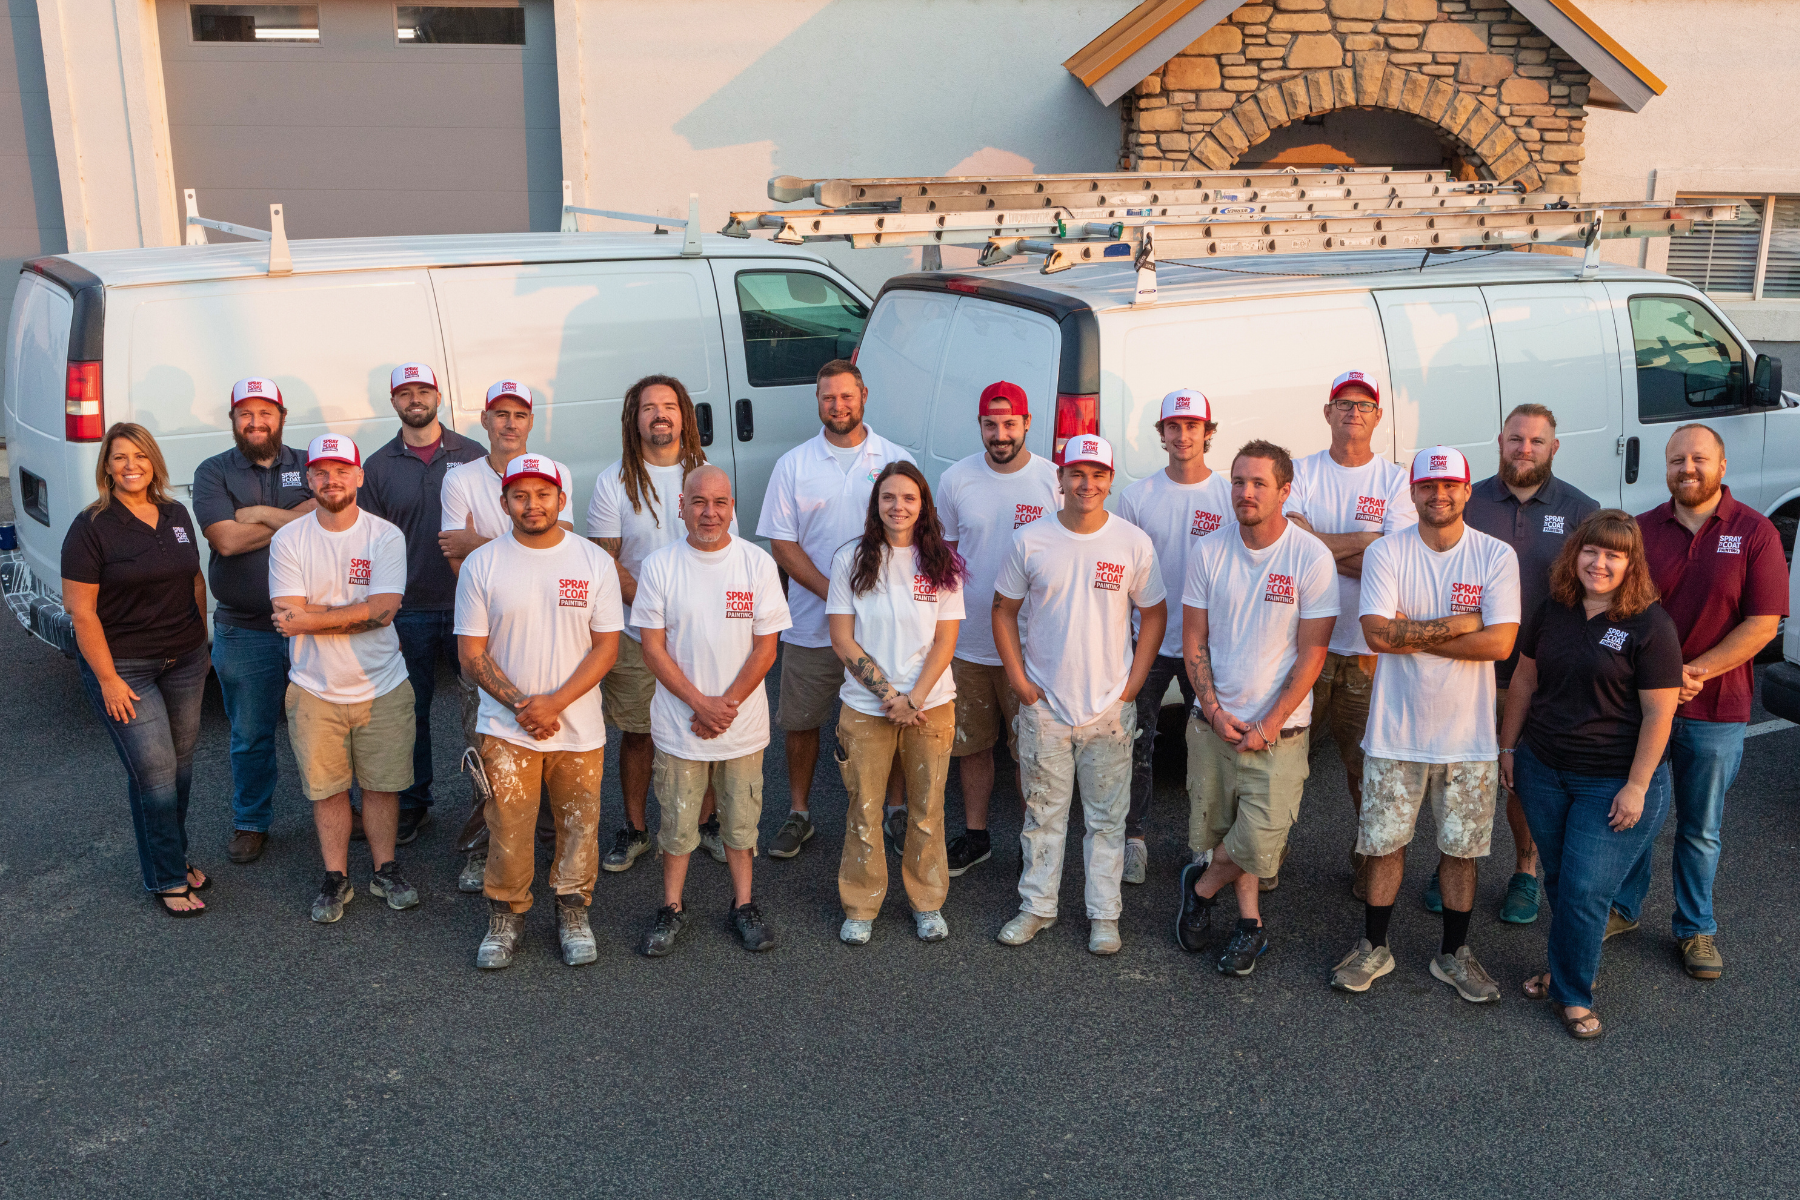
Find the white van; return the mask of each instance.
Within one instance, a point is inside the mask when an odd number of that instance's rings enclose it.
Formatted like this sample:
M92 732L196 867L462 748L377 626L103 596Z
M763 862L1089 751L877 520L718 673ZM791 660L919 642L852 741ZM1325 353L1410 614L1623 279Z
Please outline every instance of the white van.
M1703 420L1725 438L1733 495L1775 518L1790 546L1800 505L1800 414L1781 390L1779 361L1763 355L1692 285L1664 275L1609 265L1583 279L1581 259L1549 254L1480 251L1448 253L1361 252L1230 259L1230 265L1160 263L1156 303L1135 306L1136 277L1127 260L1042 275L1031 265L904 275L887 281L877 299L857 358L871 389L868 421L884 435L910 448L932 481L950 463L981 450L974 405L983 386L1003 378L1024 387L1035 419L1027 447L1048 456L1075 432L1097 432L1114 442L1120 478L1112 492L1167 465L1154 426L1161 396L1182 386L1207 393L1221 426L1207 461L1222 470L1245 441L1267 437L1299 457L1330 444L1322 410L1329 381L1353 367L1380 378L1385 411L1376 450L1404 463L1419 446L1444 443L1461 448L1482 478L1497 470L1497 436L1505 412L1525 401L1548 405L1560 424L1556 472L1604 504L1640 513L1667 499L1661 452L1674 425Z
M704 237L698 255L682 255L683 238L650 234L521 234L293 241L291 275L270 276L268 246L252 243L74 254L29 261L20 275L7 347L5 426L15 500L18 549L0 556L0 579L14 613L37 635L73 654L73 635L60 603L60 546L73 515L93 499L97 442L113 421L136 421L154 433L166 455L177 497L186 502L196 465L232 445L227 405L232 382L251 373L274 377L288 405L286 442L300 447L324 429L352 436L366 454L392 438L399 425L388 402L389 370L410 359L437 365L445 386L444 420L484 443L478 421L487 387L502 377L524 380L538 397L532 447L568 463L574 474L576 511L584 514L597 472L620 454L620 413L626 388L646 373L674 374L691 392L711 459L735 471L738 506L752 527L776 458L818 430L814 375L823 362L853 353L870 310L867 296L816 254L763 242Z

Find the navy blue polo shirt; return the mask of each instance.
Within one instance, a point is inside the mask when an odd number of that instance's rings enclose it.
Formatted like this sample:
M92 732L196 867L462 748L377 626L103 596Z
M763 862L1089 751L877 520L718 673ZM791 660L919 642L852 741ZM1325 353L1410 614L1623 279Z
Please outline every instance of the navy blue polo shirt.
M98 585L96 611L113 659L174 659L204 644L207 630L195 598L195 578L200 572L199 535L185 506L173 500L158 504L158 521L154 529L115 501L102 510L84 509L71 523L61 549L60 575L71 582Z
M451 611L455 608L456 577L437 540L441 529L441 488L448 467L485 457L488 449L444 426L441 442L429 465L407 451L400 435L364 458L364 483L358 494L359 507L397 526L404 534L408 559L407 582L402 604L403 611Z
M1599 503L1578 489L1553 475L1522 505L1497 475L1474 484L1463 514L1465 524L1509 544L1518 556L1521 614L1531 615L1548 599L1550 570L1568 535L1572 535L1583 519L1600 508ZM1497 687L1506 689L1518 661L1520 641L1516 641L1512 655L1495 665Z
M235 447L205 460L196 468L191 494L195 519L201 530L220 522L233 520L238 509L258 505L287 510L312 499L305 480L305 451L283 445L273 463L266 467L254 464ZM235 555L225 555L209 547L208 582L216 603L214 621L236 628L274 632L269 586L268 547L263 547Z

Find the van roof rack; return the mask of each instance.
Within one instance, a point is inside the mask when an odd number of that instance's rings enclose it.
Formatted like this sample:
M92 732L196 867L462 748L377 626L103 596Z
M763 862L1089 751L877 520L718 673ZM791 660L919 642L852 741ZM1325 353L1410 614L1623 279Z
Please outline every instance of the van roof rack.
M687 219L680 219L577 206L572 203L572 182L565 179L562 183L563 200L560 233L580 233L578 215L592 215L633 223L652 225L654 234L666 234L670 227L684 230L683 246L680 252L683 257L698 257L702 252L698 212L699 198L697 193L690 193Z
M276 202L270 205L270 230L262 230L201 217L198 212L195 188L184 189L186 235L185 244L192 246L209 244L205 229L212 229L250 239L269 243L268 275L284 275L292 273L292 261L284 221L284 205Z

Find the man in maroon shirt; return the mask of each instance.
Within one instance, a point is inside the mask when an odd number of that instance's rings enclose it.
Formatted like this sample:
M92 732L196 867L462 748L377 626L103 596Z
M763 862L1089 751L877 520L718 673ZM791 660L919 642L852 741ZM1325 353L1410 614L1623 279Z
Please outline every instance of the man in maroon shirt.
M1724 966L1716 945L1712 890L1720 855L1720 831L1724 799L1738 771L1753 694L1752 658L1772 639L1788 609L1787 570L1778 533L1767 518L1735 500L1722 482L1727 467L1722 440L1707 425L1691 424L1678 427L1668 442L1664 460L1671 501L1637 517L1653 579L1683 642L1684 682L1669 744L1677 828L1673 860L1675 905L1672 923L1688 974L1697 979L1717 979ZM1625 882L1609 916L1606 937L1636 929L1652 873L1653 841Z

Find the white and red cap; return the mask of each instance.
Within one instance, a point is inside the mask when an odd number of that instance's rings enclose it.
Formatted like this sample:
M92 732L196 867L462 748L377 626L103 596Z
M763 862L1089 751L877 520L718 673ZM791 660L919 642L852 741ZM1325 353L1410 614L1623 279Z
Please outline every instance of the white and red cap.
M529 454L515 457L508 462L501 484L503 490L521 479L536 478L549 482L566 492L568 488L569 471L566 466L544 456Z
M516 399L525 405L528 410L534 409L533 392L526 384L510 380L504 380L495 383L488 389L484 406L491 409L497 401L506 398Z
M1378 405L1380 401L1380 392L1378 383L1372 374L1359 370L1349 370L1339 375L1332 383L1328 399L1335 400L1343 389L1354 385L1367 388Z
M1066 440L1062 465L1066 467L1081 463L1093 463L1113 470L1113 449L1107 440L1095 434L1077 434Z
M278 386L271 378L251 376L241 379L232 386L231 408L251 399L261 399L272 403L285 412L285 405Z
M309 444L307 454L308 466L327 461L341 462L357 467L361 465L360 451L352 439L342 435L327 433L315 437Z
M1448 446L1439 445L1421 449L1413 458L1410 481L1414 483L1431 480L1446 480L1467 483L1471 482L1471 473L1468 461L1460 451Z
M428 364L417 362L402 363L392 370L390 378L390 394L403 386L417 384L428 386L436 390L441 389L434 371Z
M1211 422L1213 418L1207 397L1195 389L1178 389L1167 394L1162 400L1159 422L1173 418L1188 418Z

